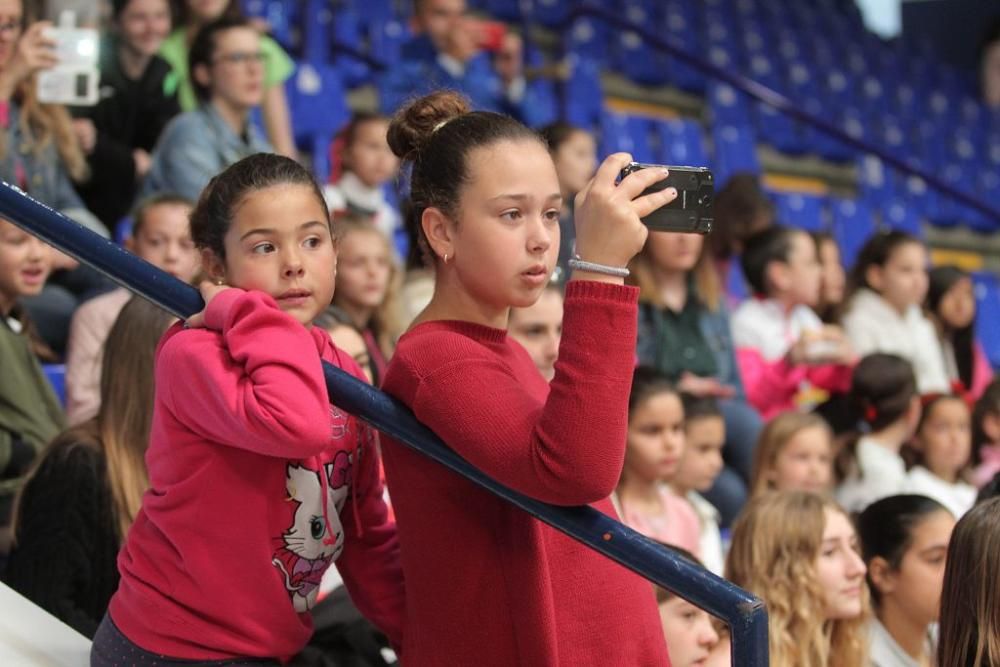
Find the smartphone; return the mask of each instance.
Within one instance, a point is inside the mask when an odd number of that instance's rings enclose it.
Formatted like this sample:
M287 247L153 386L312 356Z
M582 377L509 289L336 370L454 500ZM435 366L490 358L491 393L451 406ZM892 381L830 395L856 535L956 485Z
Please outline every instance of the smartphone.
M479 45L483 50L494 52L498 52L502 47L507 31L507 26L503 22L495 21L479 21L480 40Z
M650 186L641 194L645 195L671 187L676 188L678 195L675 200L645 216L641 221L653 231L664 231L685 233L710 234L713 222L714 180L711 170L705 167L673 166L645 164L633 162L622 169L619 180L639 170L648 168L667 169L669 173L668 177Z

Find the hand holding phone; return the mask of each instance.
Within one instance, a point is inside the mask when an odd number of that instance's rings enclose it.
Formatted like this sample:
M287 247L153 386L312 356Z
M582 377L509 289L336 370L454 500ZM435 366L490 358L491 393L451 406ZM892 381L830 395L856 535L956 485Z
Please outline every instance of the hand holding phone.
M678 196L667 204L650 213L642 218L643 223L652 231L662 231L686 233L695 233L705 235L711 232L713 222L714 178L712 172L706 167L669 166L645 164L632 162L621 171L620 181L632 174L646 169L669 170L669 177L650 186L643 194L651 194L671 187L677 190Z
M676 198L676 192L671 188L649 192L650 186L668 177L665 169L649 169L629 176L617 183L621 171L632 159L627 153L616 153L605 159L594 177L576 197L575 217L577 254L585 261L614 267L624 267L642 248L649 232L639 219Z

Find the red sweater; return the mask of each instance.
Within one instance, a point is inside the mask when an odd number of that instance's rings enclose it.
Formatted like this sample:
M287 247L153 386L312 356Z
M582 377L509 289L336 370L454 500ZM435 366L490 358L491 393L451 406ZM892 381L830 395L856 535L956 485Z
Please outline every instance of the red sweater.
M119 557L120 587L109 605L114 624L133 642L148 651L191 660L213 660L240 657L289 658L305 645L313 630L310 613L322 574L334 559L356 606L398 645L401 640L403 593L395 527L387 521L372 430L329 404L319 357L364 377L349 355L339 352L320 328L305 329L263 293L228 289L213 299L206 313L207 329L170 328L159 345L155 370L156 393L150 444L146 457L151 486Z
M403 657L407 667L470 665L484 666L543 665L661 666L669 663L651 583L403 445L385 437L382 445L386 475L396 514L407 593ZM627 426L627 407L636 343L637 289L574 280L567 285L563 338L551 388L541 377L524 349L500 330L464 322L444 321L420 324L401 338L384 380L384 389L412 408L418 418L468 461L495 479L527 495L551 503L570 506L588 504L611 516L617 516L609 498L617 483L623 464Z

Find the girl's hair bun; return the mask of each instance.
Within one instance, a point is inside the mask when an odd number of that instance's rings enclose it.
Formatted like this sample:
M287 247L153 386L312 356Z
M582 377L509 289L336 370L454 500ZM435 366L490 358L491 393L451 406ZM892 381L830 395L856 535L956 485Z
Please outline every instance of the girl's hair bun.
M412 101L403 106L393 117L388 128L387 138L390 147L395 155L404 160L412 159L427 145L435 131L445 123L454 118L470 112L470 105L467 99L456 91L438 91Z

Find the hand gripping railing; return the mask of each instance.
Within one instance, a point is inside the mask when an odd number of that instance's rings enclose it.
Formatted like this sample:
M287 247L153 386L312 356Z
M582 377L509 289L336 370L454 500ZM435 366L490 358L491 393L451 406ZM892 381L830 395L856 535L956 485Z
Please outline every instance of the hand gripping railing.
M764 667L768 664L767 616L763 602L734 585L689 562L591 507L556 507L528 497L502 485L466 462L416 419L407 408L389 396L324 361L324 373L331 402L363 420L582 543L726 621L732 632L733 665ZM29 197L7 183L0 183L0 216L103 273L116 282L183 319L201 310L205 304L197 290Z

